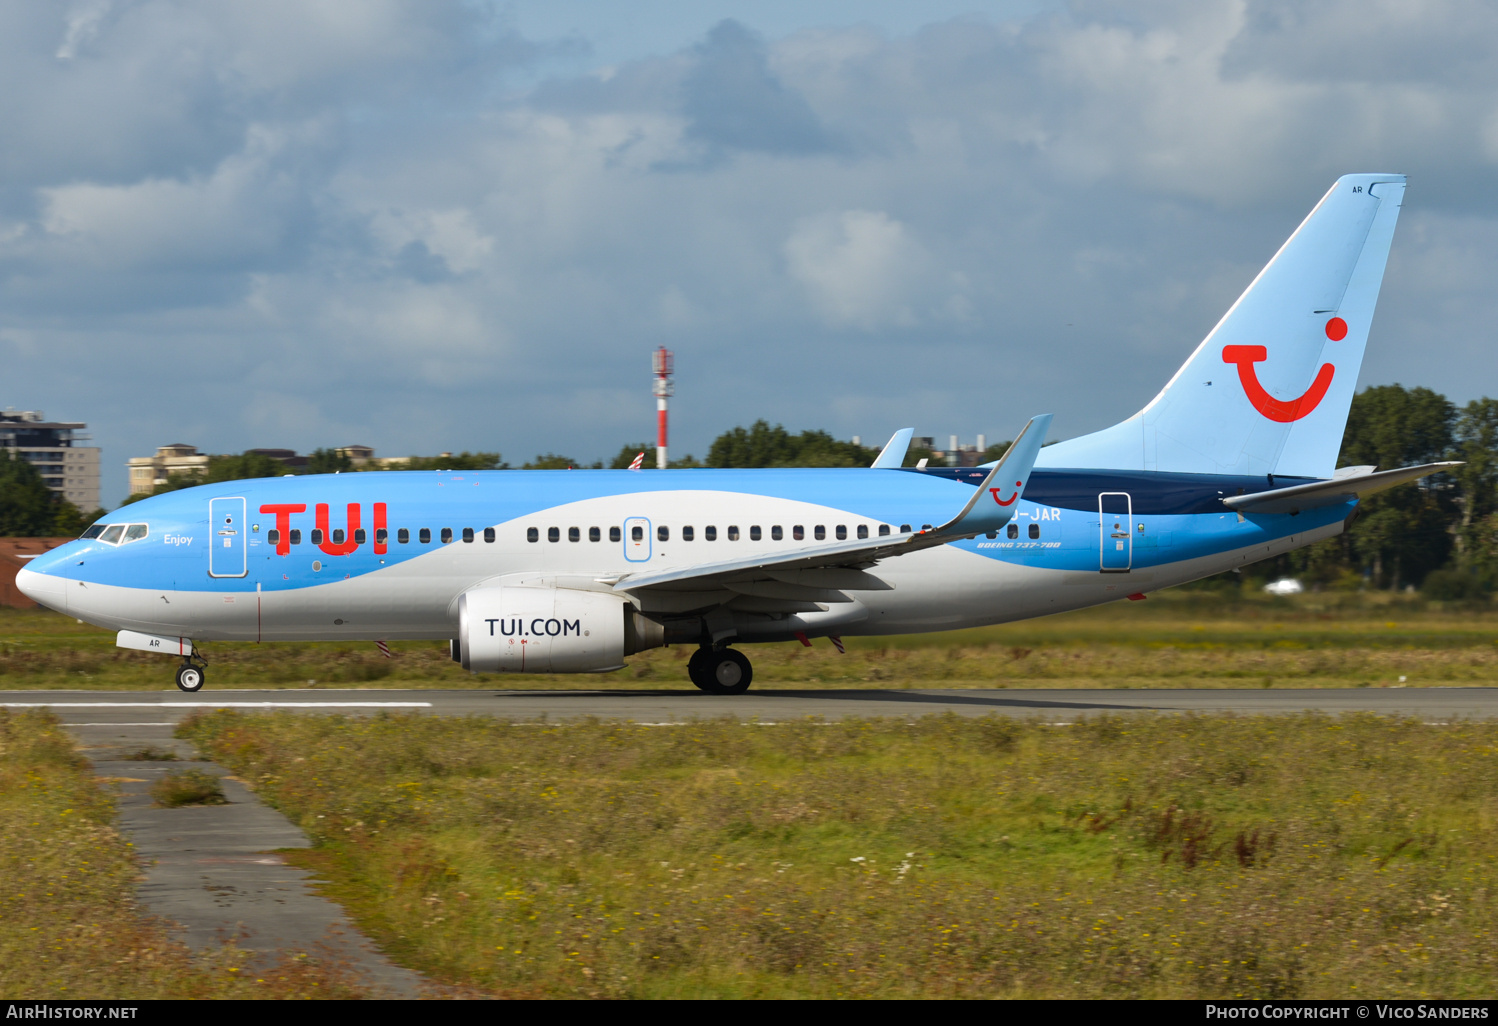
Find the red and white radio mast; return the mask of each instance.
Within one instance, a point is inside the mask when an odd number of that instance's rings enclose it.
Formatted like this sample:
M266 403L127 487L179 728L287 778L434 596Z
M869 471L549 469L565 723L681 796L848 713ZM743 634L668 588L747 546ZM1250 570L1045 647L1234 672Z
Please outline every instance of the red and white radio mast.
M653 392L657 400L658 422L657 465L659 469L667 469L668 425L668 397L674 393L674 384L672 378L674 363L673 353L662 346L653 353L653 370L655 378L653 385Z

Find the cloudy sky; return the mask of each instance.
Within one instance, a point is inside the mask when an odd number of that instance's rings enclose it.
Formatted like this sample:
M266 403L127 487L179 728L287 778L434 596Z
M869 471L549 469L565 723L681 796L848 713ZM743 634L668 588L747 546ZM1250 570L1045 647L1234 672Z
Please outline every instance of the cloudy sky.
M543 450L591 461L654 433L648 351L662 343L678 352L673 451L702 453L716 433L759 417L873 441L906 424L919 434L1010 437L1029 414L1054 411L1057 438L1084 433L1126 417L1148 401L1339 173L1398 170L1412 176L1362 380L1427 385L1461 401L1497 391L1498 272L1498 8L1482 0L867 1L863 2L296 0L221 3L168 0L0 1L0 403L89 422L104 452L106 501L124 495L124 459L179 440L212 452L367 443L385 455L487 448L517 464Z

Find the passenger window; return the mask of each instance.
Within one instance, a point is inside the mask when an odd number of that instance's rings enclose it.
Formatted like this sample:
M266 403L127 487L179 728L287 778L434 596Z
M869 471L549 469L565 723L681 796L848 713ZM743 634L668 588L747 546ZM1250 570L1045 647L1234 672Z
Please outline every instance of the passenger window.
M410 534L408 529L403 528L398 530L397 535L397 540L399 544L408 544L410 539ZM534 533L534 529L532 529L532 533ZM531 540L535 540L533 537Z
M493 543L496 538L496 533L494 527L484 528L483 534L483 538L486 543Z
M526 536L528 542L535 543L539 541L539 533L538 529L534 527L527 528Z
M750 540L758 541L762 539L762 534L760 526L754 524L750 529Z
M824 525L816 525L814 529L814 539L819 540L826 540L826 529Z
M354 540L356 544L361 545L365 544L367 536L365 529L360 528L355 530L354 535Z
M388 530L384 528L378 528L375 533L375 543L382 546L388 542Z
M868 525L859 525L857 529L857 537L860 539L865 539L869 537Z
M556 527L550 527L547 532L548 542L555 543L560 541L560 529Z
M631 539L635 542L641 542L644 538L644 533L643 528L639 525L634 525L631 530Z
M105 529L103 525L95 524L86 529L81 536L82 539L91 539L99 537Z
M418 538L420 544L430 544L431 540L431 531L427 528L419 529Z
M324 537L323 533L321 529L313 529L310 536L311 543L315 545L320 545L323 543Z
M290 545L300 545L302 541L301 533L302 533L300 529L291 529L289 533L290 535Z
M465 543L472 543L476 537L473 529L468 527L462 528L462 541Z
M1041 532L1039 523L1031 523L1028 528L1028 535L1030 539L1039 539Z
M774 525L771 529L771 536L772 540L783 540L783 532L782 527L778 525Z
M332 533L332 542L339 545L343 544L345 540L345 533L343 529L334 529Z
M657 531L657 535L658 541L664 542L669 540L670 534L669 527L665 526L658 526Z
M611 526L609 529L609 540L612 542L617 542L621 541L621 529L617 526Z
M900 529L901 533L909 533L911 530L911 525L907 524L901 524Z
M123 540L124 543L133 542L145 538L148 532L148 525L144 524L132 524L127 527Z
M837 525L835 530L836 538L839 540L846 540L847 536L847 529L845 525Z
M1006 538L1011 539L1018 539L1018 525L1011 523L1006 527Z
M805 536L804 525L794 525L792 529L792 536L794 540L803 540Z
M690 525L682 527L682 540L689 542L694 540L695 534L694 527Z
M267 543L273 546L278 544L280 540L280 535L278 530L272 529L267 532Z
M580 542L581 538L580 528L574 526L568 528L568 540L573 543Z
M103 542L110 544L118 544L124 530L124 525L116 525L108 526L104 531L100 539Z
M704 528L704 538L708 541L715 541L717 538L717 530L716 526L710 525Z
M590 542L597 542L601 541L601 532L599 528L595 526L589 528L588 536Z
M890 536L890 526L886 524L880 524L878 531L878 535L881 537Z
M730 525L727 529L727 539L731 541L739 540L739 528L735 525Z
M442 544L448 544L452 542L453 538L453 532L451 528L442 528L440 536Z

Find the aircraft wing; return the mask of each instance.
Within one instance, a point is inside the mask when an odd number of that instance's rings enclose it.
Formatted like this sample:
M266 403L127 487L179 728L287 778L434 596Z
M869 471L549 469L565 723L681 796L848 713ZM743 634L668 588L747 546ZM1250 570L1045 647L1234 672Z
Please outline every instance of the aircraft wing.
M806 586L835 593L820 597L824 601L847 601L846 596L834 596L837 590L869 590L888 587L873 576L861 574L863 568L883 560L997 530L1011 520L1051 420L1051 414L1034 417L966 504L951 520L934 529L788 549L735 559L628 575L613 583L615 590L632 592L648 589L704 591L723 588L772 600L774 595L757 595L761 591L782 591L790 606L809 599L807 595L792 596L789 587L767 587L745 592L742 588L756 581L777 581L791 587ZM853 573L813 575L806 571L845 571ZM807 583L820 580L825 588Z
M1225 506L1242 513L1293 513L1342 503L1391 488L1399 484L1462 465L1461 461L1447 461L1380 472L1371 467L1348 468L1351 472L1333 479L1249 494L1222 498Z

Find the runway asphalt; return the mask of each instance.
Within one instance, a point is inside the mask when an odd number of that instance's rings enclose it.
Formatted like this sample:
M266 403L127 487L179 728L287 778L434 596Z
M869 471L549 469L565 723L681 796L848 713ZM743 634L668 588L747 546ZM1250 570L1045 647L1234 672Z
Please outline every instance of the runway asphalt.
M819 690L757 689L740 696L715 696L693 691L290 690L218 690L191 695L176 691L94 692L90 691L0 692L0 708L50 707L71 727L107 732L109 726L170 726L197 709L296 710L312 713L372 714L381 710L441 715L489 715L514 721L567 720L592 717L660 724L726 716L771 723L815 717L830 719L951 713L967 716L994 714L1071 721L1079 717L1137 712L1174 714L1205 713L1265 714L1316 711L1331 714L1366 712L1415 717L1430 721L1498 717L1498 688L1463 688L1171 690L938 690Z

